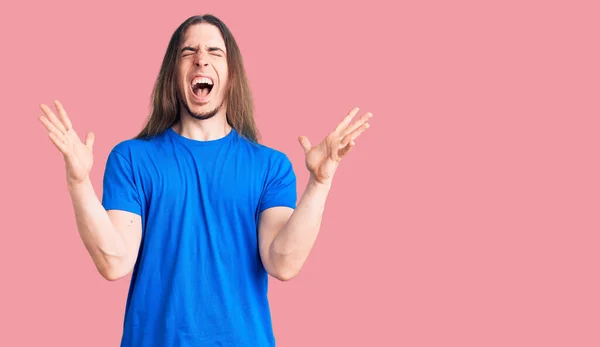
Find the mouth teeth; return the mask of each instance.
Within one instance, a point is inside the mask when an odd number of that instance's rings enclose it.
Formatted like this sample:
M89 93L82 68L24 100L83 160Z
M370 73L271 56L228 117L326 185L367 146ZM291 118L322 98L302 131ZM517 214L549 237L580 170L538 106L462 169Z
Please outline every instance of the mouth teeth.
M192 80L192 87L211 87L213 86L213 82L210 78L204 77L198 77Z

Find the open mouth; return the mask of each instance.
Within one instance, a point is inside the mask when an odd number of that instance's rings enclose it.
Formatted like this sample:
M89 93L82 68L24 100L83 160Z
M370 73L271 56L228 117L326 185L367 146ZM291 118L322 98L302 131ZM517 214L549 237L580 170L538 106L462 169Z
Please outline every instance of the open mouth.
M197 77L192 80L191 87L193 92L197 97L202 98L203 98L209 95L213 88L213 82L210 78L206 77Z

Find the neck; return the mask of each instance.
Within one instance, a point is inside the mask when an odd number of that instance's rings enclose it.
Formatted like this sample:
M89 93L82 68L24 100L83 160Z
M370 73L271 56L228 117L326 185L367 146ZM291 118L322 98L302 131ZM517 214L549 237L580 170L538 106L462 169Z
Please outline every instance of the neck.
M179 134L187 138L199 141L207 141L216 140L225 137L231 131L231 127L228 123L226 117L225 112L221 112L210 118L205 120L201 120L194 118L185 112L180 113L180 119L177 123L173 125L173 130Z

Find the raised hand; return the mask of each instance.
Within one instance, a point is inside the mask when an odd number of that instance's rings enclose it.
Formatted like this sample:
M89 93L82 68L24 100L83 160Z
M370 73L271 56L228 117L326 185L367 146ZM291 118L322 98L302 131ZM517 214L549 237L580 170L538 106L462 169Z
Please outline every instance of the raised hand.
M85 144L81 142L79 137L73 128L71 123L63 106L57 99L54 104L58 113L58 117L46 104L39 105L44 113L39 119L49 132L48 136L57 149L62 153L65 160L67 179L68 183L75 184L85 181L89 176L93 163L93 156L92 151L95 138L93 133L88 133L85 140Z
M356 138L370 126L367 122L372 116L372 113L367 113L353 122L352 121L359 109L354 107L343 119L333 131L329 133L321 143L313 147L307 137L301 135L298 139L306 154L306 164L307 168L310 172L312 179L319 183L330 184L334 174L340 162L350 151L355 145Z

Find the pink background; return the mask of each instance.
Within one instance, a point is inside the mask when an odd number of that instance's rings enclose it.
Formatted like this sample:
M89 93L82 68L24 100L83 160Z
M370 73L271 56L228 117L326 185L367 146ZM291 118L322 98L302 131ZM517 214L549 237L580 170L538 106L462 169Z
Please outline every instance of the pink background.
M2 98L2 137L0 265L2 278L0 301L0 346L118 346L129 279L108 283L98 275L78 236L64 178L64 162L38 121L39 104L61 99L80 134L96 132L95 157L92 179L99 195L106 156L115 143L135 135L145 121L151 89L171 34L182 21L193 14L214 13L227 23L241 46L257 105L257 119L265 144L286 152L294 163L302 193L307 176L297 135L306 135L316 143L354 106L375 113L370 127L341 166L329 198L321 234L301 276L288 283L271 282L270 295L277 346L600 346L600 136L600 33L598 1L412 1L389 6L385 1L334 2L321 1L284 2L164 1L159 5L106 2L4 2L0 11Z

